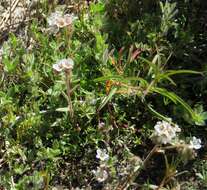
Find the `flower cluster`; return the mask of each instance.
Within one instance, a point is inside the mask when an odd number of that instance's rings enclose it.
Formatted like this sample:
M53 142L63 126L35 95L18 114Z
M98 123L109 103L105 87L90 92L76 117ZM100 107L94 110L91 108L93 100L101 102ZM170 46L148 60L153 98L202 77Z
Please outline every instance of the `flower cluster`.
M184 163L187 163L187 161L193 159L197 155L195 151L196 150L200 149L202 145L201 144L201 139L197 138L193 136L188 143L178 138L176 138L177 134L176 133L181 131L181 129L176 124L172 124L172 122L160 121L158 121L154 127L154 131L151 137L154 143L159 145L162 144L166 144L171 143L169 144L173 145L167 148L175 148L180 154L181 158ZM165 147L160 148L164 150L165 150Z
M108 177L107 167L107 163L109 159L109 154L108 156L107 150L103 149L99 149L99 147L96 152L96 158L100 160L101 162L100 166L95 170L92 171L95 177L98 182L104 182Z
M171 142L173 138L177 137L176 136L176 133L181 131L181 129L177 126L179 125L174 125L171 123L164 121L158 121L154 127L155 130L151 137L154 142L160 144L166 144Z
M52 30L54 33L58 32L59 29L67 26L71 26L73 22L76 18L73 14L67 14L63 15L62 12L58 11L57 11L53 13L50 13L52 14L48 17L47 21L49 25L49 26Z
M53 64L53 68L55 72L59 73L63 71L67 72L73 69L74 61L70 58L66 59L62 59L57 62L58 63Z

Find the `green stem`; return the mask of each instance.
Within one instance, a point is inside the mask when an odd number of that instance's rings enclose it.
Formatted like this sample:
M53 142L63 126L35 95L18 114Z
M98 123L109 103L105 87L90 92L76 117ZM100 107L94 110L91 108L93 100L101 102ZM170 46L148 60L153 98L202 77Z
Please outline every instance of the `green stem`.
M74 114L72 105L71 96L71 80L70 82L71 75L71 71L67 71L69 72L65 72L66 82L67 90L68 108L70 115L70 116L73 120Z

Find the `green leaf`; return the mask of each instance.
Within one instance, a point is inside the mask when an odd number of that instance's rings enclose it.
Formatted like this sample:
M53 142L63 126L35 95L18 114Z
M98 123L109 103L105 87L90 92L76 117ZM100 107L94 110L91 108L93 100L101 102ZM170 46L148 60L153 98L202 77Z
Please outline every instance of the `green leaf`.
M151 112L158 118L162 120L168 121L169 123L169 118L166 117L152 108L153 107L149 104L146 104L148 108L150 111Z
M69 111L68 107L64 107L62 108L57 108L56 111L61 112L68 112Z
M90 11L94 14L96 13L100 13L104 11L105 7L103 3L98 3L94 4L96 3L91 3L90 7Z
M4 66L5 71L10 73L11 72L15 71L16 68L18 63L18 59L16 58L15 58L12 60L8 59L10 58L5 58L4 61L4 63L3 61L5 68Z
M100 82L110 80L115 80L119 82L123 82L124 83L132 81L139 81L146 85L148 85L148 82L144 79L140 77L124 77L120 75L107 75L109 76L105 76L94 79L94 82Z
M202 72L195 71L191 70L167 70L167 71L161 74L158 74L157 79L158 81L164 79L169 79L170 76L180 74L198 74L202 75Z
M114 80L112 79L116 80L120 80L118 81L123 80L123 77L119 75L107 75L109 76L105 76L94 79L94 82L101 82L109 80Z
M158 70L157 65L150 61L142 57L139 57L139 59L140 59L149 65L151 69L153 69L155 74L159 73L158 72Z
M203 112L199 114L196 114L196 119L194 119L196 125L201 126L205 126L206 124L207 116L207 112Z
M150 89L153 92L155 92L163 96L168 98L176 104L179 103L187 110L194 120L195 118L196 120L196 114L188 104L181 98L174 93L172 92L167 91L166 89L155 87L154 87Z

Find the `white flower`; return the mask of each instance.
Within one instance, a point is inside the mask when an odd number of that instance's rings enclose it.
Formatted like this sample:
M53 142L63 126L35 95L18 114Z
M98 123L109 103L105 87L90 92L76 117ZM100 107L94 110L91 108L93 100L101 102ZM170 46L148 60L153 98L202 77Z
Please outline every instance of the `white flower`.
M102 167L98 167L97 170L94 170L92 171L95 176L97 181L101 182L105 181L108 177L108 172Z
M164 121L158 121L154 127L155 130L153 134L152 135L152 140L156 142L156 143L165 144L170 143L175 136L176 138L176 132L180 132L182 130L177 126L179 125L172 125L171 123Z
M97 158L101 160L102 161L108 161L109 159L109 155L108 155L106 150L104 149L97 149L96 153L97 151L96 158Z
M56 26L59 28L62 28L66 26L65 21L66 20L62 17L58 18L57 18L56 22Z
M48 17L47 21L49 25L49 26L53 26L57 25L57 20L62 17L62 13L58 11L57 11L53 13L50 13L52 14Z
M74 20L75 17L71 14L68 14L64 15L64 21L66 26L71 25Z
M181 132L181 130L177 124L176 124L173 126L175 131L177 132Z
M60 23L59 19L62 17L62 13L59 11L55 11L57 12L51 13L51 14L47 19L47 20L49 27L48 31L51 33L52 33L56 34L59 30Z
M57 72L59 73L64 70L64 71L68 71L73 69L74 61L70 58L66 59L62 59L57 62L58 63L53 64L53 69Z
M48 18L47 20L50 27L58 26L56 27L60 28L64 28L63 27L71 25L72 23L76 18L73 14L67 14L63 15L61 12L57 11L53 13L51 13L51 14Z
M53 69L57 72L59 73L60 72L63 70L62 65L61 65L57 63L55 64L53 64Z
M201 139L197 138L193 136L192 141L191 139L189 147L192 149L196 149L196 150L201 148Z
M73 69L74 61L70 58L66 59L63 59L59 61L59 64L62 65L63 69L68 70L72 70Z

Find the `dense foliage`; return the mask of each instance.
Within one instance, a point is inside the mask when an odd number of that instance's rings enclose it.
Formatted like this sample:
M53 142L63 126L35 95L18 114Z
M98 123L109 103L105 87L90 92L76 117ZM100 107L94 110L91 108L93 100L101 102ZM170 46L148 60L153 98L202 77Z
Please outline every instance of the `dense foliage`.
M207 1L149 0L110 0L93 2L77 1L71 2L42 0L35 3L33 18L21 29L10 33L2 38L2 58L0 58L0 185L2 189L76 189L170 189L174 188L187 189L203 189L207 188L206 136L207 110L206 98L207 94L207 45L206 20ZM70 14L72 22L64 25L60 22L55 27L54 13L58 10L65 14L62 19ZM154 139L159 136L162 125L173 129L173 134L165 139ZM60 60L69 58L75 65L62 65ZM185 183L185 180L192 178L192 183ZM196 151L189 149L189 142ZM177 139L171 143L171 138ZM176 132L180 132L179 139Z

